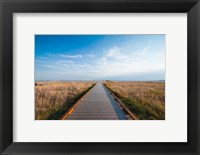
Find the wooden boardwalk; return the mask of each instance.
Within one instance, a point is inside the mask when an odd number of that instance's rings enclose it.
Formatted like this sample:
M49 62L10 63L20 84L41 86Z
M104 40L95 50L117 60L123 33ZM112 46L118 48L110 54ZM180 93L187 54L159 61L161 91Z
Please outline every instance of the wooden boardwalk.
M106 88L100 83L99 83L95 85L89 93L79 104L71 114L67 117L64 119L71 120L126 120L129 118L119 105L110 94Z

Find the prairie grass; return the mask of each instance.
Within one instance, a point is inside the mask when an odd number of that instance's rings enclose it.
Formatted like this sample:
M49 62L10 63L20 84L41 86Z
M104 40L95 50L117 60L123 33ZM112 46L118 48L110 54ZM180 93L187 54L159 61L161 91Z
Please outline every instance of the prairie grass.
M53 119L55 120L60 118L75 102L89 90L94 86L94 83L90 82L36 82L35 85L35 119L38 120L44 120Z
M165 119L165 83L163 82L108 82L104 83L106 87L112 91L131 111L137 115L139 119L146 120L161 120Z

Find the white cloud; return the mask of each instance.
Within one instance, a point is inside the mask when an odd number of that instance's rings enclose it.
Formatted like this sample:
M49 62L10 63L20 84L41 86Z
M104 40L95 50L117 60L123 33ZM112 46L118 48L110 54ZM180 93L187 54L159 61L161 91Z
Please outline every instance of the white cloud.
M164 53L163 51L156 53L158 54L153 54L149 47L147 47L149 46L145 47L139 51L135 52L127 51L123 48L115 47L111 48L104 52L104 55L100 58L97 61L95 68L95 73L99 76L109 76L113 76L130 75L134 75L146 73L156 72L165 70L165 58L163 54L160 53Z
M92 61L85 60L84 62L76 61L76 59L72 60L64 60L70 58L79 58L83 55L70 55L58 54L63 59L51 62L46 62L45 67L51 68L51 72L56 71L56 73L61 75L67 79L75 80L76 79L85 79L89 80L94 79L108 79L114 77L129 77L130 79L135 76L137 77L139 76L144 78L144 75L165 72L165 51L153 51L149 46L143 47L143 49L136 51L130 48L118 47L115 46L102 52L102 55L96 56L92 54L87 54L83 56L87 57L91 57L95 56Z
M69 65L65 64L62 65L65 67L71 67Z
M128 58L128 56L124 55L123 50L123 48L114 47L109 49L105 52L105 57L108 57L113 59L124 60Z
M79 72L80 74L80 71L85 71L87 72L88 70L92 70L93 66L90 65L86 63L76 62L77 61L63 60L58 60L60 61L55 61L49 62L43 65L45 67L51 68L53 70L57 72Z
M81 58L83 56L81 55L71 55L59 54L59 56L67 58Z
M112 57L117 55L121 55L120 51L121 53L121 48L115 47L111 48L106 51L106 56L108 57Z

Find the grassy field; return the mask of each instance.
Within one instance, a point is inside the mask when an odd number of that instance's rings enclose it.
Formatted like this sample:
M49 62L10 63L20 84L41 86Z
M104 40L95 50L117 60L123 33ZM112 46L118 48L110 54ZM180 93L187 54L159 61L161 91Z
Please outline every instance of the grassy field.
M37 120L41 120L54 119L54 120L58 119L82 96L91 88L95 85L91 82L36 82L35 85L35 119Z
M129 109L137 115L139 119L146 120L161 120L165 119L165 83L163 82L107 82L106 81L105 86L113 92Z

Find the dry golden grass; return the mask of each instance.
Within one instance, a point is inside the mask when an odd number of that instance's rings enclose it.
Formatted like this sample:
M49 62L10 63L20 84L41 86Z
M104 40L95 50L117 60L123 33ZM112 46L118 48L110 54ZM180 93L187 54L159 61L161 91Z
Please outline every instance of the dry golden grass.
M95 83L89 82L36 82L35 85L35 119L37 120L58 119L63 115L65 111L69 109L75 102L91 88L94 84Z
M111 90L117 97L119 97L122 102L133 112L140 118L138 119L149 120L149 119L160 120L165 119L165 83L163 82L106 82L105 84L107 88Z

